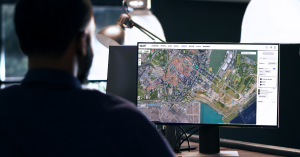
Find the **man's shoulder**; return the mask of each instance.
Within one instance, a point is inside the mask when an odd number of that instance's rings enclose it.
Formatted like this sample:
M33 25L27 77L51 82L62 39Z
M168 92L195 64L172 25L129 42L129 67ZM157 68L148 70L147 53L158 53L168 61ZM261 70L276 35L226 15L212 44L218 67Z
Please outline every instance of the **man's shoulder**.
M78 91L82 97L82 99L94 101L95 103L99 103L107 105L106 106L106 107L114 109L123 108L121 107L129 108L135 110L136 108L136 106L131 102L123 98L113 94L107 93L103 93L97 90L92 90L87 89Z
M95 90L84 90L80 92L84 92L87 97L85 98L92 100L94 106L95 105L100 105L101 103L101 107L108 117L107 118L111 120L118 121L124 123L129 124L131 123L135 125L138 123L142 123L149 122L146 116L139 110L137 108L135 104L123 98L113 94L109 93L105 94L99 91Z
M111 122L122 124L133 124L133 125L146 123L150 123L146 116L139 110L137 108L135 104L123 98L113 94L107 93L103 93L97 90L81 90L83 89L64 91L51 91L41 92L37 91L31 92L27 92L32 89L29 89L20 85L16 85L0 90L0 98L4 102L8 103L2 103L0 107L5 107L10 110L14 110L18 108L26 106L33 109L40 108L44 107L52 110L59 111L58 114L65 115L67 111L69 116L77 119L81 119ZM53 117L46 112L44 117ZM8 107L7 104L11 104ZM81 113L78 115L75 113ZM67 117L66 115L61 117Z

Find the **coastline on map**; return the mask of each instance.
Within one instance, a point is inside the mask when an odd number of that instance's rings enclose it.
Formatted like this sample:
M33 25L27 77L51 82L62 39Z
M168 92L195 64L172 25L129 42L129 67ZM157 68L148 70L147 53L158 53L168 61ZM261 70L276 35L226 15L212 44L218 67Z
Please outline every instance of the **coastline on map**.
M225 123L222 120L223 115L221 115L216 111L208 105L205 103L201 103L201 113L200 115L201 123L205 123L214 124Z

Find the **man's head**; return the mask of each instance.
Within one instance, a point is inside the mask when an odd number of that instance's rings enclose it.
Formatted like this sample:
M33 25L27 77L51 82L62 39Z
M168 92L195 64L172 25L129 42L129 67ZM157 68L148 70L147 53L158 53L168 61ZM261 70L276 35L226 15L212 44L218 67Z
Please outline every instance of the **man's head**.
M61 64L63 65L67 60L73 63L72 68L78 65L77 77L82 83L86 80L92 62L93 54L91 46L95 28L93 16L92 6L89 0L19 0L16 6L14 19L16 32L19 39L20 46L22 50L29 58L29 68L44 67L52 68L51 63L55 65L58 60L63 60ZM38 65L30 67L31 61L32 59L33 65ZM48 62L48 65L41 65L46 62ZM47 60L41 63L40 60Z

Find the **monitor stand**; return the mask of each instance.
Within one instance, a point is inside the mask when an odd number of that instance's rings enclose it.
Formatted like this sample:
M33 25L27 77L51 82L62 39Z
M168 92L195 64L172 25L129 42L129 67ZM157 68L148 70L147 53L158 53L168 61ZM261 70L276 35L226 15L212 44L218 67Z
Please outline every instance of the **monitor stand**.
M220 144L219 127L217 126L200 126L199 129L199 152L184 152L176 154L177 156L186 157L208 156L216 156L221 157L226 156L235 157L239 156L237 151L220 151Z

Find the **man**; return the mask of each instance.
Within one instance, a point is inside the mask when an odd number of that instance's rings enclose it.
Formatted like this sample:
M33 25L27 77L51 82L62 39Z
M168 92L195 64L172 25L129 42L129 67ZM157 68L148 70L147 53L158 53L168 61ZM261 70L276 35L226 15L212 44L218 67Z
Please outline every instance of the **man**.
M9 87L0 91L0 156L117 156L138 156L142 157L167 156L174 156L173 152L167 143L145 116L131 103L119 97L92 90L83 90L80 85L86 81L93 57L91 45L94 36L95 26L91 3L87 0L21 0L16 4L14 21L16 31L22 51L29 57L29 70L21 84Z

